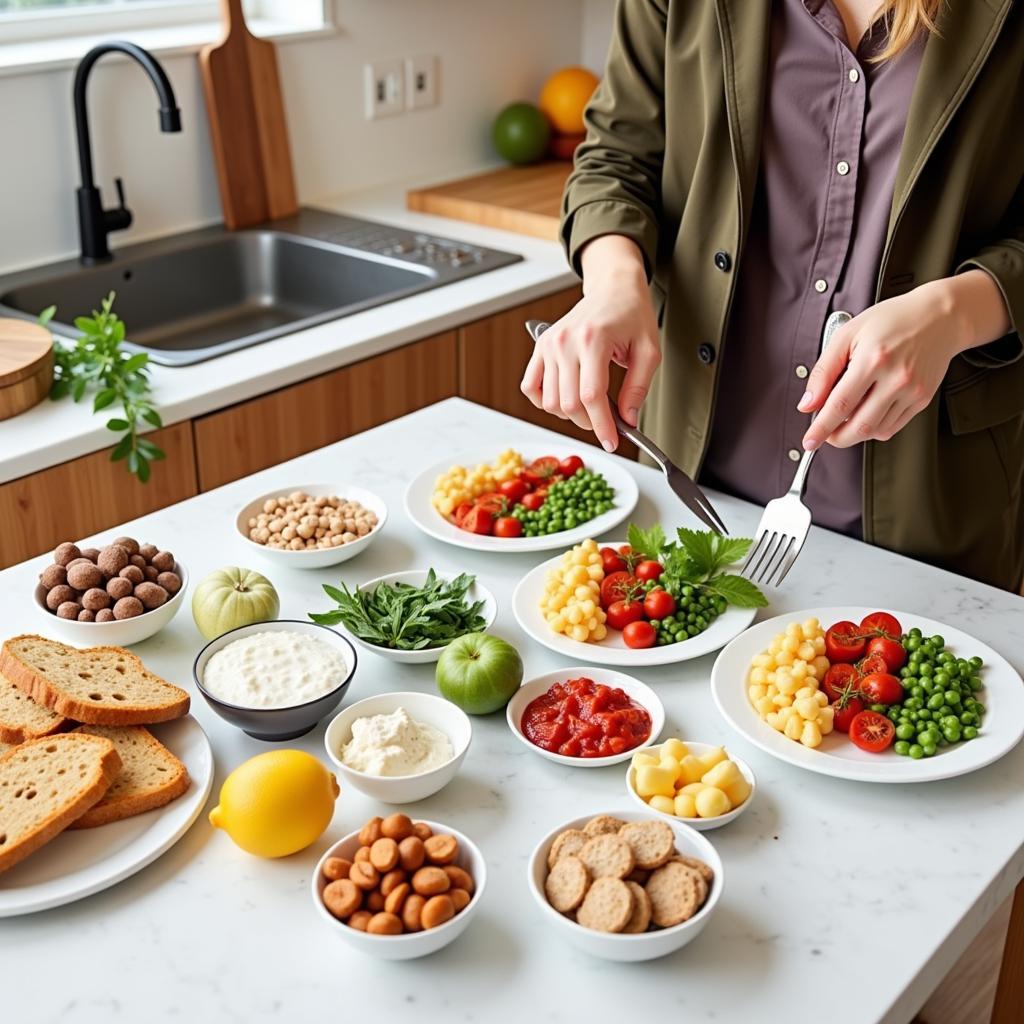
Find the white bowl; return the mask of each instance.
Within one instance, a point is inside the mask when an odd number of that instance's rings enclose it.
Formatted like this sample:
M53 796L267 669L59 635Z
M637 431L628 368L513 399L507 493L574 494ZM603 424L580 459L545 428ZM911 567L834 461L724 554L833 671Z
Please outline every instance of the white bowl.
M654 816L649 813L613 809L606 811L600 810L564 823L546 835L533 851L528 866L528 885L543 917L571 943L590 955L609 960L624 962L646 961L667 955L692 942L704 928L719 902L724 886L724 874L722 862L711 843L698 832L676 821L668 822L676 837L676 850L684 855L696 857L703 861L712 869L714 876L706 901L698 913L685 922L666 928L634 934L603 933L586 928L555 910L548 902L544 890L544 883L548 872L547 855L556 836L567 829L579 828L597 814L608 813L626 822L649 820Z
M449 834L458 840L459 850L455 863L473 876L475 888L470 903L446 923L430 930L391 936L370 934L351 928L331 915L323 904L322 893L327 883L323 873L323 865L328 858L334 856L352 860L359 846L358 831L349 834L328 849L317 864L311 883L312 898L319 915L339 938L360 952L386 960L407 960L432 954L450 944L464 931L478 911L487 880L485 861L478 847L462 833L447 825L431 821L425 821L435 833Z
M368 796L383 803L404 804L421 800L439 791L455 777L467 753L472 735L472 727L469 717L454 704L438 696L415 692L396 692L366 698L344 709L329 724L325 734L325 745L328 756L351 785ZM351 739L353 722L359 718L393 712L403 706L415 721L430 724L448 736L454 751L453 757L443 765L416 775L387 777L371 775L351 768L341 761L341 750Z
M712 830L727 824L739 817L751 804L756 793L757 784L754 773L748 764L730 752L728 756L750 785L751 792L745 801L725 814L712 818L690 817L681 817L664 813L650 806L635 790L635 767L631 762L626 773L626 789L633 801L652 816L660 818L670 823L682 823L700 831ZM684 741L691 753L698 756L708 753L719 745ZM660 744L648 751L653 754L658 753L660 749Z
M665 723L664 708L656 693L648 686L632 676L605 668L575 666L546 673L523 683L506 706L506 717L510 728L515 736L532 751L559 764L575 767L600 767L620 763L631 758L634 753L648 747L656 741ZM590 678L595 682L622 689L635 701L646 709L651 719L651 733L645 742L623 753L601 757L574 757L547 751L536 745L526 737L521 728L522 717L529 703L546 692L552 684L582 677Z
M446 645L415 650L398 650L376 645L362 639L349 631L343 623L339 623L339 628L343 629L353 642L370 652L395 661L410 664L425 664L438 661ZM478 577L467 591L466 600L471 604L481 600L485 604L480 612L485 622L479 631L486 631L493 625L497 612L497 603L491 592L481 585ZM357 589L361 591L372 591L382 583L404 583L419 587L425 583L429 570L417 569L388 574L363 583ZM436 578L449 582L455 579L457 574L435 571Z
M250 501L239 512L236 518L236 527L245 544L271 561L292 568L316 569L339 564L352 558L364 551L379 535L387 520L387 507L383 500L372 492L356 486L329 484L305 484L278 488ZM300 491L315 497L336 495L357 502L377 515L378 523L369 533L355 541L332 548L294 551L273 548L252 541L249 537L248 520L262 511L263 503L268 499L295 492Z
M79 647L109 645L124 647L142 642L163 629L173 618L181 606L188 584L187 570L180 563L176 563L173 571L181 578L181 588L161 606L133 618L103 622L81 622L77 620L62 619L48 609L45 603L46 589L38 583L34 592L35 603L47 622L45 632L55 634L68 643Z

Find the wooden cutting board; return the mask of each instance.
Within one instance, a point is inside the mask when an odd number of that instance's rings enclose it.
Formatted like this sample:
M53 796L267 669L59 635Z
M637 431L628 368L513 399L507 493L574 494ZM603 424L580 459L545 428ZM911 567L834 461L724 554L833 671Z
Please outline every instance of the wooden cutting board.
M290 150L274 44L254 37L246 27L241 0L220 0L225 35L220 43L204 48L199 56L225 223L231 230L294 214L298 208Z
M53 377L53 345L50 332L37 323L3 317L0 321L0 420L12 417L30 408L44 399L49 392Z
M562 192L572 165L570 161L554 161L521 167L509 167L410 192L406 196L408 209L465 221L550 240L557 240Z

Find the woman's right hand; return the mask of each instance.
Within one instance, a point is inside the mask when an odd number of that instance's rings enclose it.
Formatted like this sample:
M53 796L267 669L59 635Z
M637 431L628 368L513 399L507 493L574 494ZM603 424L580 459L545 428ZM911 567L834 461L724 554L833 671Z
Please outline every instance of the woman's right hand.
M520 388L535 406L594 432L606 451L615 451L619 437L609 406L609 366L613 362L627 369L618 398L619 415L634 426L661 358L656 319L650 298L642 256L636 244L623 236L607 235L590 241L581 255L584 296L576 306L541 335L524 374Z

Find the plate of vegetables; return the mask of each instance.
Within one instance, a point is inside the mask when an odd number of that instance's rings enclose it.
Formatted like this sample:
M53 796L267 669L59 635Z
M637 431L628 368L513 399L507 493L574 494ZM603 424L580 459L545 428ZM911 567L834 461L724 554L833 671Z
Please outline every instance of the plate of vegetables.
M310 619L322 625L341 625L354 642L365 649L396 661L419 664L436 662L449 642L465 634L486 631L495 621L497 606L493 595L470 574L447 575L431 569L395 573L370 580L351 591L343 581L339 586L323 585L324 593L335 602L335 607L325 612L310 612Z
M509 552L532 552L558 548L614 528L630 515L639 497L638 487L626 464L582 445L575 448L556 446L542 451L509 448L499 453L492 451L434 465L418 475L408 486L405 498L406 511L412 521L427 535L454 545L477 550Z
M831 607L782 615L756 624L729 644L718 656L712 672L712 695L727 721L752 743L781 760L821 774L867 782L892 783L933 781L968 773L992 763L1010 751L1024 735L1024 685L1018 673L994 650L958 629L912 613L856 607Z
M757 586L732 571L750 547L750 539L722 537L712 532L680 528L671 542L660 525L645 530L631 523L626 540L600 545L590 537L533 570L520 581L513 598L513 610L520 625L532 638L557 653L598 664L635 667L677 663L718 650L750 625L758 609L768 602Z

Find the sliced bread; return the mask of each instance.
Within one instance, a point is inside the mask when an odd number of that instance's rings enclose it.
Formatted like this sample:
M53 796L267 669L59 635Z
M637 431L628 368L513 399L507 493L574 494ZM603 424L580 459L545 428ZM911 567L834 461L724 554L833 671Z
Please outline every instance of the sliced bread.
M122 770L104 796L70 827L76 829L100 826L164 806L185 793L190 783L187 770L180 760L176 757L146 729L140 726L117 727L82 725L73 732L104 737L113 743L122 761Z
M79 649L36 635L22 635L8 640L0 648L0 673L35 701L64 716L86 724L107 725L130 725L155 723L182 717L189 711L190 699L188 693L148 671L136 655L117 647L98 647Z
M67 720L62 716L36 702L0 673L0 742L14 744L59 732L65 725Z
M0 872L6 871L52 839L102 798L121 769L121 760L112 742L104 737L70 733L64 733L23 743L0 755Z

